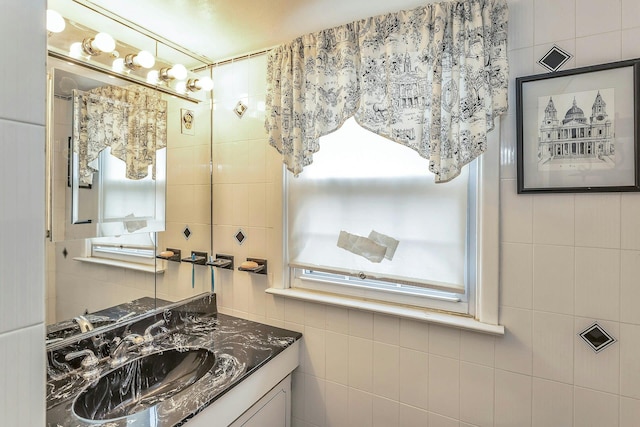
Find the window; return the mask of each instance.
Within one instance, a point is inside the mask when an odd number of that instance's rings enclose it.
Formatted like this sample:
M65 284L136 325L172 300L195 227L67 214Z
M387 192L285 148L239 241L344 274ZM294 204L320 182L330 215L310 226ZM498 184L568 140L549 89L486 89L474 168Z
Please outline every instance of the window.
M115 237L109 237L95 238L90 240L91 257L148 265L155 265L155 245L153 241L153 234L149 233L142 233Z
M497 324L497 269L498 257L497 230L497 157L490 169L477 160L464 167L462 175L447 183L435 184L426 161L412 150L376 135L360 127L351 118L338 131L322 138L320 151L314 155L314 161L297 179L287 173L287 247L290 289L296 291L320 291L346 298L374 301L406 307L429 308L470 315L490 324ZM371 235L374 241L388 249L397 241L395 252L381 261L371 256L368 246ZM348 233L349 241L362 237L364 243L346 249L336 246L341 231ZM484 278L491 282L477 299L478 285ZM492 188L486 185L487 169L491 170ZM383 244L378 235L393 239L388 247Z
M153 166L149 166L148 175L142 179L134 180L126 177L126 166L125 162L111 154L111 148L107 147L98 157L100 174L100 216L98 220L102 227L101 235L118 235L135 232L144 228L148 230L164 230L165 202L165 181L166 147L156 151L156 164L158 165L154 179Z
M82 257L76 257L75 260L95 264L105 265L150 273L160 274L164 272L164 263L157 260L155 256L155 233L140 233L138 234L129 234L120 236L86 239L86 255Z

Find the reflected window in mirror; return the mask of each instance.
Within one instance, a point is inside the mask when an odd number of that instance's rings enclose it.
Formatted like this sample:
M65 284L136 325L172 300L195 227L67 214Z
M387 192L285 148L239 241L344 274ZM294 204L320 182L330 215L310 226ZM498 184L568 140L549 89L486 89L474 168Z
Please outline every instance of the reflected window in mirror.
M153 266L155 265L155 233L140 233L113 237L107 237L88 239L87 242L89 246L88 252L92 258L100 258L106 260L111 260Z
M126 166L124 162L111 154L111 148L107 148L99 154L101 199L100 206L100 236L111 236L164 229L164 224L158 223L165 220L165 167L160 168L154 180L150 170L146 177L137 180L126 178ZM156 158L157 164L166 165L166 148L156 151Z

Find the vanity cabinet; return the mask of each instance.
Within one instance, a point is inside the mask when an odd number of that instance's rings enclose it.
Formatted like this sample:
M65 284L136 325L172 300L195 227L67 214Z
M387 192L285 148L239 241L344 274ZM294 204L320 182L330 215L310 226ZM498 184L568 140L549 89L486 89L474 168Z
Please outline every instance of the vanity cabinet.
M264 396L250 408L238 419L229 427L290 427L291 389L291 376L289 375L268 393Z
M194 417L187 421L185 427L289 427L291 415L291 373L298 365L300 341L296 341L263 366L258 369Z

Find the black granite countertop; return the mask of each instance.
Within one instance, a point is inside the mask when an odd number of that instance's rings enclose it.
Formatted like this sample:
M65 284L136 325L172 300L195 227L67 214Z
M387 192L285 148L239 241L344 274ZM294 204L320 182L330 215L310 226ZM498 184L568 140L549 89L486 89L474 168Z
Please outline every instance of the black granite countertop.
M141 426L165 427L182 425L291 345L302 337L300 333L217 313L214 294L196 298L182 304L159 310L149 316L129 324L116 326L93 336L89 333L82 334L77 341L72 339L50 346L47 351L48 364L47 387L47 426L81 427L96 426L110 427ZM153 332L155 336L153 353L194 349L205 349L215 354L215 365L193 384L176 393L166 393L169 397L141 405L143 409L130 416L102 421L96 421L82 418L74 413L73 406L76 399L84 390L95 386L96 380L83 377L84 368L80 367L81 357L69 361L65 361L65 355L71 352L86 349L92 350L100 360L98 367L100 376L116 369L111 367L109 354L118 338L132 333L142 335L144 330L159 320L164 320L164 325ZM142 345L133 345L128 360L134 360L142 357Z

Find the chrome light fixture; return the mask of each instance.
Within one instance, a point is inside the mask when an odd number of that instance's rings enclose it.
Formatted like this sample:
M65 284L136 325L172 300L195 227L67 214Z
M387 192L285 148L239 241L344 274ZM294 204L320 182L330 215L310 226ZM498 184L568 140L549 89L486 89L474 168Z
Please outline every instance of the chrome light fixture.
M186 84L187 89L192 92L196 92L200 90L209 91L213 89L213 82L211 78L207 76L199 78L193 79L189 79Z
M116 43L112 36L107 33L102 32L93 37L89 38L85 38L82 43L82 50L87 54L91 56L96 56L104 52L109 53L115 50Z
M146 68L148 69L153 67L155 63L155 59L153 55L147 51L143 50L136 54L129 54L125 56L124 61L124 65L128 68L132 70L136 70L142 68Z

